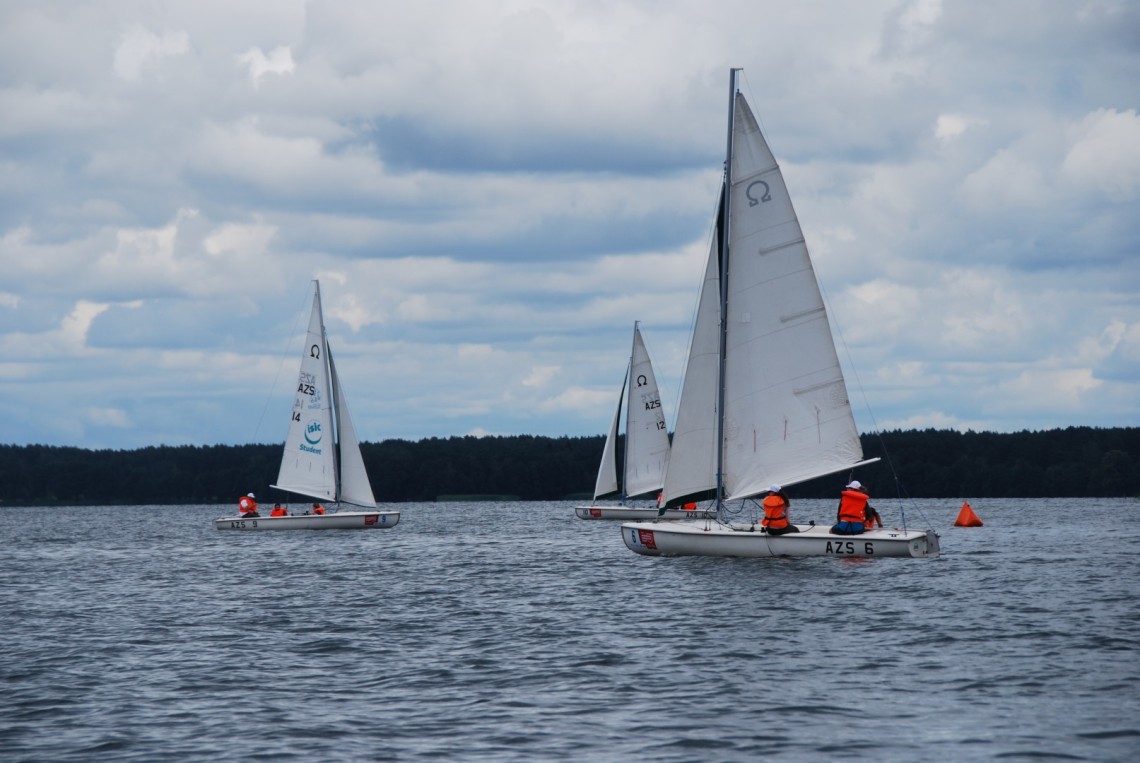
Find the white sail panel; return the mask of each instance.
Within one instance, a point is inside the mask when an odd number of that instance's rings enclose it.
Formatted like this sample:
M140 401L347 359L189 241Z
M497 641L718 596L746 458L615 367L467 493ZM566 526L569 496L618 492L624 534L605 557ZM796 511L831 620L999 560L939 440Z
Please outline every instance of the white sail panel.
M719 237L713 234L699 299L680 398L678 404L674 435L667 467L663 499L667 501L716 489L717 383L719 368L719 316L720 312Z
M639 326L635 323L630 375L626 422L626 448L624 460L624 477L623 491L628 498L659 492L664 484L664 476L669 456L669 439L657 383L649 356Z
M280 468L275 487L290 492L327 500L335 500L337 479L336 468L335 434L333 429L332 398L326 363L327 347L318 285L314 293L311 315L302 357L294 404Z
M735 97L728 279L724 441L724 481L727 498L740 498L760 494L772 483L789 484L842 469L861 460L862 450L822 299L799 223L779 168L742 93Z
M599 466L594 493L594 499L615 493L618 489L616 458L616 444L618 437L618 431L625 387L628 377L628 367L626 376L623 380L618 402L604 446L603 453Z
M329 368L334 392L337 430L337 442L340 454L340 482L337 501L344 502L368 508L376 508L376 503L362 457L355 430L350 417L347 403L330 349L329 354Z

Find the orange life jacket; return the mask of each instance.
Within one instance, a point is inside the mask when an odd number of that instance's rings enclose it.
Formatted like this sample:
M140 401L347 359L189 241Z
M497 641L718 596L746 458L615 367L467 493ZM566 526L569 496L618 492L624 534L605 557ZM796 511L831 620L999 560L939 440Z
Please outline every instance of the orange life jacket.
M241 513L247 513L256 512L258 508L256 501L248 496L244 496L239 499L239 509Z
M865 507L869 499L867 494L851 489L846 489L841 492L841 500L838 513L838 521L865 523Z
M683 505L682 508L683 510L690 511L696 510L697 506L697 502L691 502Z
M270 517L287 516L287 510L281 507L275 507L271 512Z
M762 526L772 529L782 529L787 527L789 523L787 517L787 504L784 499L777 495L769 495L761 502L765 512L765 516L761 523Z
M315 506L312 511L313 514L322 515L326 513L324 507L320 506Z

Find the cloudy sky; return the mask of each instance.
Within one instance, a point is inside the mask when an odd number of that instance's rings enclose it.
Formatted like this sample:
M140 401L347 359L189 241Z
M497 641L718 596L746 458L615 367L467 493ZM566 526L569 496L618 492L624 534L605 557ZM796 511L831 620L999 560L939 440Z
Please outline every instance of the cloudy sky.
M0 5L0 376L0 441L105 448L282 441L314 277L321 281L329 331L362 440L488 434L593 435L607 430L630 349L633 321L641 320L672 424L723 159L729 66L744 67L742 83L787 177L831 311L858 423L863 430L925 427L1004 431L1140 424L1140 5L1126 0L875 0L791 3L771 0L542 0L77 2L8 0Z

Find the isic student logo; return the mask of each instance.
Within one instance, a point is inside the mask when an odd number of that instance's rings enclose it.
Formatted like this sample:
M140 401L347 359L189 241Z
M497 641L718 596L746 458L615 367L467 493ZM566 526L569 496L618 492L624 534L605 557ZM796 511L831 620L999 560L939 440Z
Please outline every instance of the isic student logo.
M319 455L321 451L317 446L321 442L323 435L322 427L319 421L313 420L308 423L304 432L304 438L305 442L300 445L301 450Z

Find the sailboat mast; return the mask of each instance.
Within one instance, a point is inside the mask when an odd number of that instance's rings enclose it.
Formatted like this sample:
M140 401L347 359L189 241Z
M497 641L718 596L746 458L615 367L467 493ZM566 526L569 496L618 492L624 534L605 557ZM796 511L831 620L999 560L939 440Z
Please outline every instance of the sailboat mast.
M334 501L339 503L341 494L339 453L336 416L335 384L333 380L330 351L323 315L323 306L320 294L320 287L319 280L314 280L317 308L321 333L321 361L325 371L324 375L325 389L321 391L330 404L330 416L333 426L332 438L333 456L331 462L334 475L332 482L335 492Z
M723 475L724 461L724 432L727 329L728 276L730 241L730 214L732 183L732 168L736 79L738 68L731 68L730 73L730 84L723 199L721 214L720 263L719 285L720 302L716 441L717 445L716 486L716 505L718 514L721 510L724 493Z

